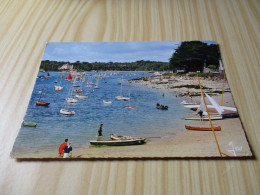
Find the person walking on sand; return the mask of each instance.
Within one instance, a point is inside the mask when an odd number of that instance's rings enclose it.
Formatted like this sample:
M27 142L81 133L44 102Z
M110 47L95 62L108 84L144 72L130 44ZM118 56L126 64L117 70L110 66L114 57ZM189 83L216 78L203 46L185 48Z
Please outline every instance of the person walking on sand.
M201 109L198 113L200 116L200 121L203 121L203 111Z
M72 149L71 142L69 142L69 145L64 148L64 153L63 158L73 157L72 156Z
M99 127L98 132L98 136L102 136L102 132L103 130L102 129L103 125L102 123Z
M64 139L66 140L60 145L59 150L59 157L63 157L64 151L64 149L67 145L68 139Z

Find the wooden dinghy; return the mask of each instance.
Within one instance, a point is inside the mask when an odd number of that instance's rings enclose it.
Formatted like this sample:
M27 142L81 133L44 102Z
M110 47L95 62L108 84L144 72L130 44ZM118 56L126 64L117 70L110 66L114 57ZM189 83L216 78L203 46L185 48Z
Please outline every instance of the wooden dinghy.
M144 138L131 138L133 139L128 139L112 140L104 140L90 141L90 144L92 145L103 146L101 145L106 146L123 146L136 145L140 145L146 143L146 139Z
M36 104L38 106L47 106L51 103L45 102L37 101Z
M23 124L22 122L23 126L33 127L36 127L37 125L37 123L31 122L24 122L23 120Z
M191 126L185 125L185 127L187 130L191 130L204 131L212 131L211 127L201 127ZM214 131L220 131L221 129L221 127L219 126L213 127L214 129Z

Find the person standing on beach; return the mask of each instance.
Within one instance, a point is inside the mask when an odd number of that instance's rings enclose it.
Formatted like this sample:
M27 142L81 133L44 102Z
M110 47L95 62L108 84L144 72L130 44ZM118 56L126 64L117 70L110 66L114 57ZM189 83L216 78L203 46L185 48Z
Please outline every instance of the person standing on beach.
M63 158L73 157L72 156L72 149L71 142L69 142L69 145L64 148L64 153Z
M102 136L102 132L103 130L102 129L103 125L102 123L99 127L98 132L98 136Z
M59 150L59 157L63 157L64 151L64 149L67 145L68 139L64 139L66 140L60 145Z
M203 121L203 111L201 110L198 112L200 116L200 121Z

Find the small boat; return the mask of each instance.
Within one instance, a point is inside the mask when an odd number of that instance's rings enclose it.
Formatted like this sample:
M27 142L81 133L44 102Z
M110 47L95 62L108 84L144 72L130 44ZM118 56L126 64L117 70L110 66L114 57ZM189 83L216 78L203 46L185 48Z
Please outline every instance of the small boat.
M119 100L127 101L131 99L129 97L117 96L116 95L116 99Z
M71 98L66 98L67 103L76 103L78 100Z
M82 90L75 90L75 93L82 93Z
M210 127L201 127L191 126L185 125L185 128L189 130L205 131L212 131L212 128ZM220 131L221 129L221 127L219 126L213 127L214 129L214 131Z
M67 115L74 115L75 113L75 112L70 110L64 109L60 109L60 114Z
M138 107L130 106L125 106L125 108L134 109L138 109Z
M55 86L55 91L61 91L63 87L59 86Z
M146 139L144 138L131 138L133 139L129 139L113 140L104 140L94 141L90 141L90 144L92 145L103 146L101 145L110 146L123 146L136 145L140 145L146 143Z
M226 118L237 118L240 116L236 113L231 113L227 114L222 114L224 120L225 117Z
M133 139L133 137L131 136L127 136L115 134L110 134L110 138L113 140L117 140L126 139Z
M23 124L22 122L23 126L36 127L37 125L37 123L29 122L24 122L23 120Z
M75 95L76 98L81 99L87 99L88 97L89 96L79 95Z
M50 103L46 102L38 101L36 103L37 106L49 106Z
M210 116L210 119L213 120L222 120L223 118L223 116L221 115L214 115ZM186 120L200 120L202 119L198 116L193 116L195 117L188 117L184 119ZM210 120L209 119L208 116L203 116L203 120L206 121Z
M111 104L113 102L109 100L103 100L103 103L106 104Z
M164 110L168 110L168 106L159 104L158 102L156 105L157 110L158 109Z

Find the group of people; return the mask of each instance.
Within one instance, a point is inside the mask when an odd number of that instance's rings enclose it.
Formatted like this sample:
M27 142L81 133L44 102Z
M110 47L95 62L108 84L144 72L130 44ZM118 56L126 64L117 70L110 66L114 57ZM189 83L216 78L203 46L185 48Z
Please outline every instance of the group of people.
M59 157L62 158L68 158L70 157L71 159L72 155L72 149L71 142L68 143L68 139L64 139L66 140L60 145L59 150ZM103 124L101 124L98 129L98 136L102 136L103 126Z
M72 157L72 149L71 142L68 143L70 144L67 144L68 140L69 139L65 139L65 141L60 145L59 150L59 157L63 158L67 158Z

